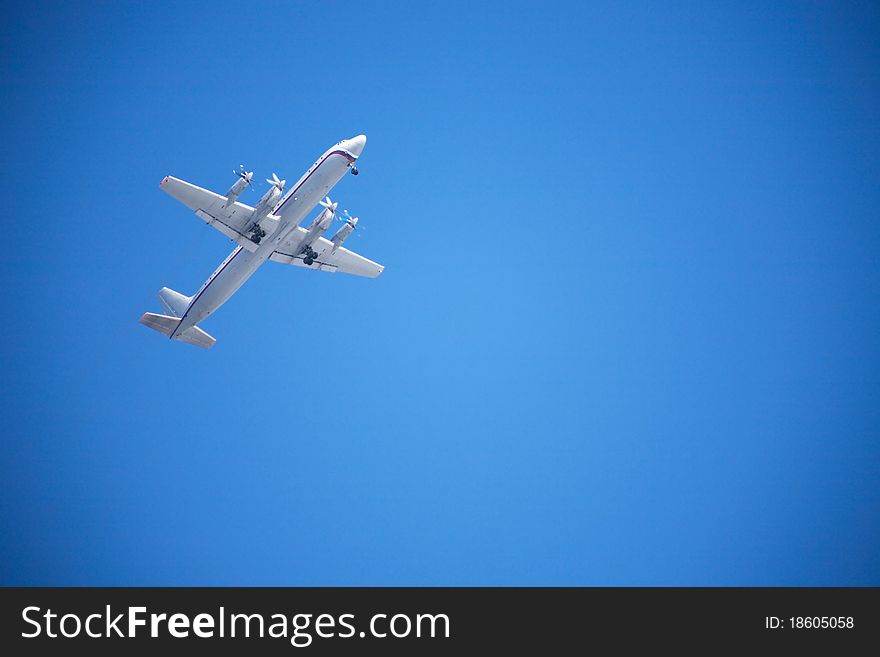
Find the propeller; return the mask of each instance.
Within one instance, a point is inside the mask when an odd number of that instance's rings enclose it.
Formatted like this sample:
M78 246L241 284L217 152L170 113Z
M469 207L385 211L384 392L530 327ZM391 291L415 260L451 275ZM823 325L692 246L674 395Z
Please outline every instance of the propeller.
M358 232L365 230L365 227L361 226L358 230L358 225L359 217L352 217L347 209L344 209L342 215L337 217L339 220L351 225L352 229Z
M240 164L238 169L233 169L232 173L249 182L250 182L253 176L253 172L246 171L243 164Z
M280 180L277 175L277 174L273 172L272 179L266 179L266 182L278 188L282 192L285 184L286 184L286 180Z
M337 213L336 210L338 203L336 202L332 202L329 196L319 201L319 205L333 213L333 218L337 220L351 225L353 230L357 229L359 218L357 217L352 217L347 209L343 209L342 213ZM357 230L360 231L364 230L364 226Z
M338 205L338 203L331 202L330 196L326 196L323 200L319 201L319 204L326 209L330 210L335 214L336 209Z

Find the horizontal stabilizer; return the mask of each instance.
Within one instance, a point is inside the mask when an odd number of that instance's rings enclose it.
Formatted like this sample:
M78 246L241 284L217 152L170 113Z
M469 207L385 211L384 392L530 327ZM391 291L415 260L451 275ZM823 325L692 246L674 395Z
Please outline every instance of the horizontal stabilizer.
M144 313L139 322L169 337L170 337L180 322L179 318L175 317L150 313Z
M141 323L169 337L173 335L181 320L176 317L151 313L145 313L139 320ZM213 346L216 342L216 340L197 326L193 326L175 336L174 339L203 348L207 349Z
M206 349L210 348L216 343L216 339L211 336L197 326L192 326L175 338L180 341Z

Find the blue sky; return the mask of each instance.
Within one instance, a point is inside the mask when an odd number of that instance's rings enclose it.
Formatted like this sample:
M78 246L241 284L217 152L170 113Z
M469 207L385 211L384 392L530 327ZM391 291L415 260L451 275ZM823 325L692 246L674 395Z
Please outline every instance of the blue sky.
M880 42L880 12L870 3L256 3L150 3L12 6L0 42L6 248L0 269L4 291L0 580L3 584L196 585L735 585L880 584ZM387 267L379 280L320 274L270 263L203 326L219 343L207 352L163 339L136 322L142 312L161 310L155 294L164 284L191 295L233 246L157 188L167 173L224 192L238 163L294 181L330 144L362 132L369 135L357 178L346 177L332 195L368 228L349 245Z

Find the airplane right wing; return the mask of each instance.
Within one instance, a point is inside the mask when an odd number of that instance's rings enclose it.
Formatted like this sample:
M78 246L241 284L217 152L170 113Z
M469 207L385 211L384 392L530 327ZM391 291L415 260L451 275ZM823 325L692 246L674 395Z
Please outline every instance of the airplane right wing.
M297 237L301 239L306 230L299 225L294 236L283 243L270 257L271 261L323 271L339 272L371 278L379 276L384 270L384 266L341 246L334 248L333 243L323 237L319 237L312 246L317 255L312 265L307 265L304 261L304 256L299 251L298 246L300 242Z
M254 208L236 201L232 204L226 205L226 197L171 176L166 176L160 184L161 189L188 207L207 224L213 227L249 251L254 252L258 246L247 236L252 227L251 218L254 212ZM270 215L261 222L264 226L274 219Z

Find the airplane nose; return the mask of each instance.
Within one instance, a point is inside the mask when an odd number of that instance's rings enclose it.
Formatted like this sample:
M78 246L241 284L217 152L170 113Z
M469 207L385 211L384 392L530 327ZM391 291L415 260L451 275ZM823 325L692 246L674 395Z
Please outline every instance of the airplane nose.
M362 134L348 140L348 149L353 155L358 156L360 155L363 149L367 139L365 135Z

